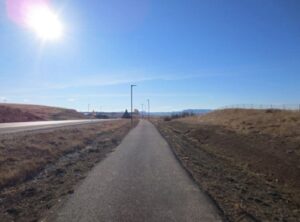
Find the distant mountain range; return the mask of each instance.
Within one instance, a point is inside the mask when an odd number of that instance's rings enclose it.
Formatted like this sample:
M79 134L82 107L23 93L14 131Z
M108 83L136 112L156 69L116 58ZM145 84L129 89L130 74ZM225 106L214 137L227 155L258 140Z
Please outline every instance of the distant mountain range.
M151 112L151 115L154 116L169 116L177 114L188 113L196 115L200 115L205 114L212 111L211 109L188 109L180 111L166 112Z

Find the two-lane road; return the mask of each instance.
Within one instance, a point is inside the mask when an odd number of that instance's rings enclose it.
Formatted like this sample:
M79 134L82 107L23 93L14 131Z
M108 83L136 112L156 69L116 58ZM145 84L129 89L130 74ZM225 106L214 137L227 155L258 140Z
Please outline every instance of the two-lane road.
M75 125L85 124L101 122L108 121L112 121L112 119L99 120L93 119L87 119L83 120L73 120L53 121L44 121L26 122L6 123L0 123L0 134L14 133L18 132L29 131L46 129L50 129L60 127Z
M118 222L167 222L171 221L186 222L205 222L222 221L217 210L209 199L203 194L181 166L176 159L167 143L152 124L145 120L142 120L135 129L130 132L114 152L92 169L88 176L77 188L74 193L61 208L52 213L45 221L68 222L97 222L101 221Z

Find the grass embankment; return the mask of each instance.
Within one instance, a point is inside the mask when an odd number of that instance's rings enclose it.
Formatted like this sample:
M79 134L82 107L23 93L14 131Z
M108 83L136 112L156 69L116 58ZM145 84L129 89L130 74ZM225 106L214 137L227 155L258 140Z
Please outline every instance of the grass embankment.
M102 159L118 145L131 128L129 120L114 121L75 126L58 129L46 130L42 132L21 133L5 135L1 135L0 140L0 215L1 221L35 221L39 219L44 212L52 208L62 196L73 193L73 187L78 181L84 177L91 167Z
M239 110L224 110L216 111L200 117L192 117L169 121L155 121L156 126L167 140L185 167L192 175L199 184L216 202L230 221L299 221L300 215L300 112L295 112L272 110Z
M5 104L1 103L0 106L0 123L11 122L21 122L32 121L55 120L64 120L83 119L87 118L83 114L76 111L77 110L54 107L44 106L38 105L16 104Z

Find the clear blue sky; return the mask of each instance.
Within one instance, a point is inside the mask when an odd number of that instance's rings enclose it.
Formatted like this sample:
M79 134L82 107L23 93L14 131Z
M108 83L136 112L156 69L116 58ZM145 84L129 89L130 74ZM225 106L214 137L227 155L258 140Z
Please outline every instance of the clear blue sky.
M1 0L0 13L0 100L6 98L7 102L41 104L75 108L79 110L86 110L89 103L93 109L108 111L118 111L130 107L130 83L139 85L135 89L135 107L139 108L149 97L154 111L170 111L188 108L215 108L226 105L244 103L265 104L294 104L300 101L300 0L136 0L68 0L51 1L52 6L59 11L64 30L63 38L42 44L33 32L18 25L7 17L5 0Z

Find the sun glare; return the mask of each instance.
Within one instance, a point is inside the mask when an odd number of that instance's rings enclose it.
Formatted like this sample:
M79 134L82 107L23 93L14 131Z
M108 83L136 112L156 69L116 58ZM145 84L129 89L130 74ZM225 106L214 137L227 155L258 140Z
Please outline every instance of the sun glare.
M42 5L32 5L27 8L26 13L26 22L27 26L35 31L39 38L43 40L55 40L60 39L63 33L63 28L61 23L59 20L58 16L46 5L40 4Z

